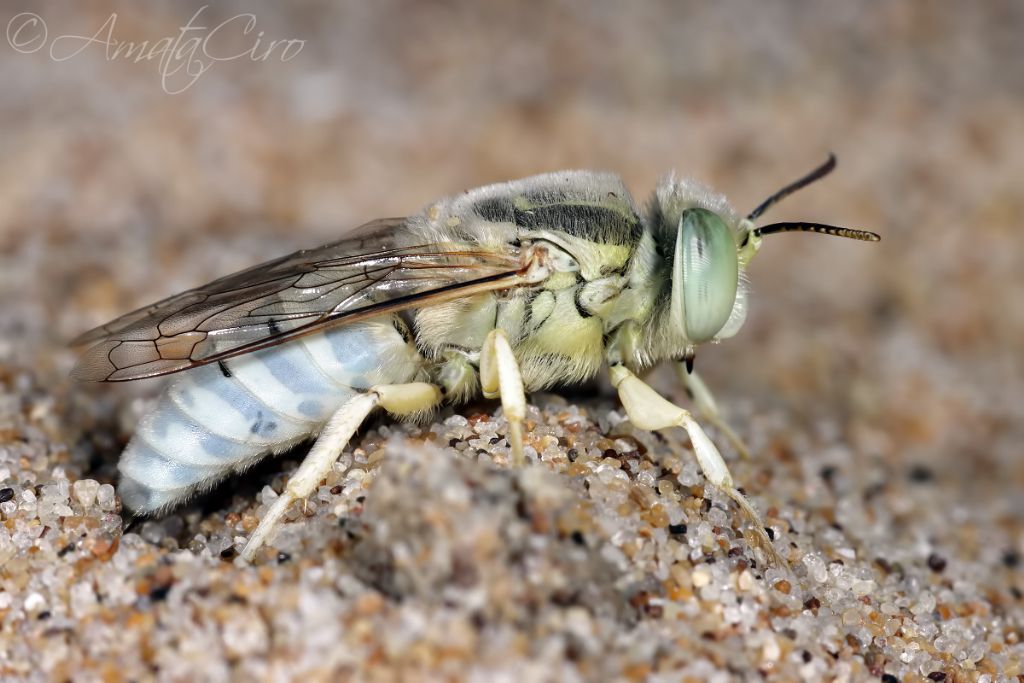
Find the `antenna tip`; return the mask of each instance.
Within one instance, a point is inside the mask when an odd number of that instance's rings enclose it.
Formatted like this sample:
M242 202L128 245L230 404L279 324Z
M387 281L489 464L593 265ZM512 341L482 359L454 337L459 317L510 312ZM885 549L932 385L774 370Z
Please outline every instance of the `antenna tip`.
M847 238L862 241L877 242L881 239L880 235L869 231L853 229L812 222L783 222L764 226L753 231L755 235L760 236L785 232L810 232Z
M842 233L836 233L841 236L862 241L875 242L879 242L882 237L878 234L870 231L854 229L844 228Z

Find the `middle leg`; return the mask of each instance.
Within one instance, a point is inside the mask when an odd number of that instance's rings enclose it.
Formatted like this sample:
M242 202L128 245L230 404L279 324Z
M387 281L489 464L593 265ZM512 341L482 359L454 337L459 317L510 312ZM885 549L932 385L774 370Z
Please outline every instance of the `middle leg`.
M509 442L512 453L512 463L516 466L524 465L522 427L526 413L526 397L521 373L505 331L496 327L488 335L480 354L480 382L483 395L487 398L495 398L500 396L504 413L509 425Z

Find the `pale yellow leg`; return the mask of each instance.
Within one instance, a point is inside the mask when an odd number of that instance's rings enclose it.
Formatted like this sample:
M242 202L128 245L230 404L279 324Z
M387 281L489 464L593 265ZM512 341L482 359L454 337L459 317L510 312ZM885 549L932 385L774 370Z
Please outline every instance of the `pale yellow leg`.
M744 442L722 417L715 401L709 389L696 372L688 372L684 363L678 362L674 364L681 382L693 400L695 405L703 417L725 435L742 458L750 458L750 451Z
M393 414L410 414L431 409L441 401L441 394L438 387L423 382L375 387L350 399L330 418L311 450L289 481L285 489L264 516L251 536L242 552L242 557L251 562L260 547L269 540L270 535L293 502L308 497L325 478L355 432L371 412L378 406Z
M495 398L500 396L504 413L509 425L509 442L512 453L512 463L516 466L524 465L522 431L522 427L526 414L526 397L521 373L506 334L503 329L497 328L490 332L481 350L480 363L480 380L483 395L487 398Z
M777 564L784 566L784 561L775 549L758 514L740 492L735 488L732 477L725 462L717 449L688 411L676 406L662 397L657 392L622 365L616 365L610 368L611 381L618 391L621 402L631 422L640 429L657 430L673 427L683 427L689 435L698 463L708 481L719 488L732 498L748 518L763 548Z

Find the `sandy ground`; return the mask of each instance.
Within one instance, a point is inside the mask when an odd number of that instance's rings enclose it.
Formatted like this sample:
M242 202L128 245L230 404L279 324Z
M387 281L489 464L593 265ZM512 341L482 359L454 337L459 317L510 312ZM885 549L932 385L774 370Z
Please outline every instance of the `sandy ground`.
M1024 8L1018 3L757 3L550 4L302 3L298 8L225 2L203 11L193 26L227 26L209 39L211 52L238 55L260 38L306 40L295 58L218 60L194 80L173 60L119 58L70 34L139 41L177 35L201 4L82 4L78 10L7 2L0 13L9 41L0 44L0 592L0 679L5 681L280 680L756 680L1017 681L1024 675L1024 415L1022 238L1024 155ZM765 518L790 569L767 566L749 544L734 504L704 484L684 434L649 435L632 429L605 385L531 397L529 468L510 471L499 406L482 400L417 427L375 422L347 449L334 473L252 566L236 558L237 549L304 453L302 449L267 463L187 509L126 531L114 489L117 456L161 382L86 387L69 381L71 337L126 310L288 250L322 243L371 218L414 212L433 198L497 180L571 167L616 169L640 198L671 168L713 184L744 210L823 159L830 149L841 159L837 173L773 210L768 218L819 220L882 232L879 245L794 235L770 238L752 267L752 315L739 337L699 353L698 365L755 457L743 462L719 440L738 480ZM11 21L22 11L36 12L48 32L28 23L11 46ZM670 373L656 370L651 381L683 401Z

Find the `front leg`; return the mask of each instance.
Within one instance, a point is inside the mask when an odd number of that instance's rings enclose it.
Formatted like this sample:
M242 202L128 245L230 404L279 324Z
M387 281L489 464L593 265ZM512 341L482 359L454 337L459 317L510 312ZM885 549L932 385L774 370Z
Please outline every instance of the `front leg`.
M759 515L740 492L736 489L730 472L718 450L689 412L669 402L622 364L615 364L610 369L611 381L618 391L620 400L631 422L638 428L648 430L658 430L676 426L685 428L689 436L699 465L708 481L722 490L734 500L753 525L753 529L766 553L770 554L776 565L785 566L785 562L774 548Z
M716 403L709 389L695 371L691 371L683 361L676 361L674 364L681 383L703 417L720 431L730 441L742 458L750 458L750 451L743 441L721 416Z

